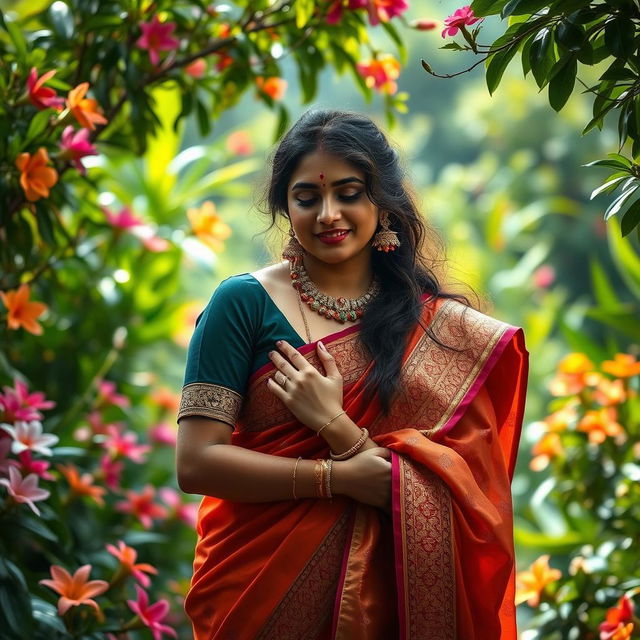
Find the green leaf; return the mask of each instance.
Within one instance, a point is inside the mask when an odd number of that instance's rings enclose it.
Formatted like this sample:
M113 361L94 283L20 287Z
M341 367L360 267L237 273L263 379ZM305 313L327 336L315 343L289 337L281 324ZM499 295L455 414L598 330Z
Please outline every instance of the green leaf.
M610 168L619 169L621 170L624 169L629 168L629 165L624 164L620 162L613 160L596 160L580 166L586 167L599 166Z
M640 195L640 191L637 191L640 185L636 185L629 188L616 198L607 208L604 215L604 219L607 220L614 216L621 211L623 211ZM635 198L631 199L634 194Z
M58 1L52 4L48 11L53 29L59 37L66 40L70 40L74 34L74 20L68 5L64 2Z
M579 51L585 42L585 34L584 29L568 20L563 20L556 26L556 41L565 48L571 51Z
M560 111L569 98L573 90L577 73L577 61L574 53L567 58L559 60L550 72L551 80L549 84L549 100L550 104L555 111Z
M609 232L607 236L612 257L618 269L619 274L636 297L640 301L640 257L636 252L628 239L622 236L619 223L616 218L612 218L609 222Z
M202 101L198 98L196 98L196 112L199 130L200 134L203 136L207 136L211 129L210 120L209 114L206 107Z
M26 64L27 54L28 53L27 44L19 26L5 14L2 25L8 33L16 51L17 57L20 63L24 65Z
M585 312L587 316L601 323L614 328L634 340L640 340L640 325L637 320L638 308L627 305L614 310L612 309L589 308Z
M615 294L615 288L610 281L604 269L598 260L594 259L591 262L591 277L594 296L598 304L602 307L616 307L620 305L620 301Z
M518 15L530 14L534 13L544 5L540 0L511 0L506 2L500 13L502 20L509 16Z
M49 123L51 116L56 111L53 109L44 109L46 110L39 111L31 120L28 127L24 144L25 148L45 131Z
M531 70L530 55L530 51L532 44L534 40L533 36L527 39L526 39L522 47L521 54L521 59L523 74L525 77Z
M499 13L504 3L504 0L474 0L471 5L471 7L475 15L480 16L486 16Z
M613 190L618 186L621 181L629 178L629 174L625 174L625 175L609 180L592 191L590 198L591 200L603 192L607 193Z
M500 82L506 68L513 57L518 50L518 43L516 42L511 46L492 55L488 61L486 71L486 80L488 89L490 94L494 92Z
M605 24L605 43L608 49L613 56L620 59L628 59L634 52L635 23L626 16L621 16L608 20Z
M407 49L405 44L403 40L394 25L390 22L386 21L382 21L380 24L384 30L394 42L396 46L398 53L400 61L403 65L407 63Z
M295 13L296 27L301 30L309 21L313 15L314 9L314 0L296 0L294 7L295 9Z
M548 81L547 76L555 62L555 55L553 51L553 35L551 30L546 27L540 31L536 35L530 49L530 66L537 84L540 89L544 87Z
M635 201L624 214L621 220L621 233L623 237L628 236L639 223L640 225L640 202Z

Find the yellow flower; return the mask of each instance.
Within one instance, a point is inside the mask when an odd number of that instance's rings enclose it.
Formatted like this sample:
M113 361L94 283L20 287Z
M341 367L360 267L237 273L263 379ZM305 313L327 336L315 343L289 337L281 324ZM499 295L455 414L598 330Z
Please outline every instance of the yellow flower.
M640 364L633 355L618 353L615 356L613 361L607 361L603 362L602 367L603 371L619 378L631 377L640 374Z
M530 567L529 570L518 572L516 576L516 606L525 601L532 607L537 607L540 601L540 597L546 586L558 580L562 575L560 571L549 567L549 554L541 555Z
M199 240L205 244L215 252L220 252L224 250L224 242L231 234L231 229L221 218L216 212L216 208L214 203L210 201L205 201L200 208L190 208L187 212L187 216L190 222L193 233L197 236Z
M594 366L584 353L570 353L559 363L557 374L550 384L549 388L552 395L557 396L564 396L579 394L590 381L589 375L593 372Z

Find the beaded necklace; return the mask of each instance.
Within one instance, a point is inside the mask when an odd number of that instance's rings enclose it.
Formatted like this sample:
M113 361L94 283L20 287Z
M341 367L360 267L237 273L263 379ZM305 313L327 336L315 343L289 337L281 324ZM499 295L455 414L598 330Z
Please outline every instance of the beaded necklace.
M290 261L290 274L292 285L298 293L300 300L308 305L312 310L329 319L333 319L341 323L358 320L362 316L369 301L379 293L380 289L378 280L374 277L369 288L365 294L355 299L343 297L334 298L321 292L310 279L301 260L296 263Z

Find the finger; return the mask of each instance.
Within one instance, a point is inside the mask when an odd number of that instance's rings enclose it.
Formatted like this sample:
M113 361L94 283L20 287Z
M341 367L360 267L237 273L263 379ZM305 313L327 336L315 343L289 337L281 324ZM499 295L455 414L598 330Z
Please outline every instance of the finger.
M327 377L334 378L341 377L341 375L334 358L326 348L322 341L318 341L317 346L317 352L321 362L323 365Z
M311 364L306 359L302 354L285 340L280 340L275 343L277 347L297 370L302 370L308 368L313 368Z
M288 397L288 394L282 387L270 377L267 380L267 387L269 391L279 398L284 402Z
M297 369L287 360L280 354L276 351L272 351L268 354L270 359L276 368L289 378L292 379L295 375L299 373Z

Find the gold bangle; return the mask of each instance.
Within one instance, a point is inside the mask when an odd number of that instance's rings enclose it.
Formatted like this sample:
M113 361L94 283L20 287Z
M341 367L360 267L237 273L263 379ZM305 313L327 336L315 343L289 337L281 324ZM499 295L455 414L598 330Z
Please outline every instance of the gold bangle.
M322 430L332 423L333 421L342 415L346 413L346 410L343 410L322 426L316 433L317 436L320 436Z
M323 465L321 460L317 460L315 464L314 471L315 482L316 494L317 497L322 498L322 487Z
M360 437L354 444L351 448L341 454L330 453L332 460L339 461L345 460L351 457L357 453L362 447L365 443L369 435L369 431L365 428L360 429L362 432Z
M328 458L325 462L326 466L325 489L325 496L330 499L332 498L331 485L331 476L333 460Z
M292 489L293 499L296 500L298 499L296 493L296 474L298 465L302 457L298 457L295 463L293 473L293 485Z

